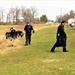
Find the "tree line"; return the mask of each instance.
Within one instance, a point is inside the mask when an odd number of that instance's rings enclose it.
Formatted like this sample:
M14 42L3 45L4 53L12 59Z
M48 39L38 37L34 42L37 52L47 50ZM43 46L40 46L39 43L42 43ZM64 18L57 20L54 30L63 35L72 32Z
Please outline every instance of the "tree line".
M43 22L47 22L47 20L48 20L46 15L42 15L39 19L37 16L38 15L37 8L35 7L25 8L27 7L20 7L22 8L14 7L16 8L11 7L6 14L7 15L4 15L5 13L3 9L0 9L0 24L20 24L28 21L31 22L37 23L42 21ZM44 19L45 19L45 20L44 21ZM4 20L5 20L5 21L4 22Z
M16 8L11 7L7 12L5 16L5 13L3 9L0 9L0 24L23 24L28 21L30 22L37 23L46 23L48 20L47 16L46 15L46 14L41 15L39 19L37 16L38 15L37 8L36 7L32 7L28 8L24 7L18 8L20 7L14 7ZM70 12L63 15L60 15L56 16L56 22L62 22L60 21L64 20L68 21L68 19L73 18L75 17L75 13L72 9ZM4 22L4 20L5 20L5 21Z
M61 22L63 20L67 21L66 22L71 18L75 18L75 13L72 9L71 11L68 11L70 12L63 15L56 16L56 20L57 22Z

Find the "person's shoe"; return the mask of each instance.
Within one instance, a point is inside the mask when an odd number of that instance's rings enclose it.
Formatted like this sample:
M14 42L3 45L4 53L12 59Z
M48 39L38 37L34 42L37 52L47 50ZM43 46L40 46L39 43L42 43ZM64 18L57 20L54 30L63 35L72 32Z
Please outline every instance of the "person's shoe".
M54 51L50 51L53 52L54 54Z
M52 49L51 52L54 52Z
M66 50L67 51L62 51L65 52L70 52Z

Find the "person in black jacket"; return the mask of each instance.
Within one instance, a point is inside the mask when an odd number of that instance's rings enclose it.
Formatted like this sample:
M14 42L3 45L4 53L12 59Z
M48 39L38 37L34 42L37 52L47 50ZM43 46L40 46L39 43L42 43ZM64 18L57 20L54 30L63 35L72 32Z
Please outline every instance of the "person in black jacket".
M68 52L66 49L66 42L67 38L66 34L64 30L64 26L66 23L64 19L58 27L57 32L57 37L56 35L57 39L57 40L53 47L52 46L51 52L54 52L55 48L58 47L63 47L63 52Z
M16 34L16 30L12 27L10 29L10 34L11 32L10 36L15 39Z
M24 45L28 45L31 44L31 36L33 32L33 26L28 23L30 22L26 22L26 24L24 28L26 39L26 44Z

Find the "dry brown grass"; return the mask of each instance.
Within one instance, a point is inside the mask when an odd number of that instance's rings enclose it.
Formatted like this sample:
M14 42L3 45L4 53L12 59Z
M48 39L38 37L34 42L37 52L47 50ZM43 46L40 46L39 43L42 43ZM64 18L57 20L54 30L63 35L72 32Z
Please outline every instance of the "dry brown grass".
M2 54L9 50L14 50L21 47L21 41L20 43L19 38L11 41L8 39L6 40L5 36L3 35L1 35L0 38L0 53Z
M8 39L6 39L5 34L6 31L10 31L7 29L2 29L4 30L0 30L0 53L2 54L10 50L14 50L21 47L21 43L19 39L19 38L11 41Z

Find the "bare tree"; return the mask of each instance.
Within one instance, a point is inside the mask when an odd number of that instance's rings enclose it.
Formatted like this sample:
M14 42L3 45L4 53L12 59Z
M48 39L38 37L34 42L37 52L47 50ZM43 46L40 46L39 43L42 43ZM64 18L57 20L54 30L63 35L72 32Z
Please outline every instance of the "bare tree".
M13 24L10 12L8 14L7 12L6 21L8 24Z
M20 10L17 6L15 9L15 19L17 25L19 21L20 11Z
M0 22L3 23L4 21L4 10L2 8L0 11Z
M26 9L26 20L31 21L33 21L33 16L30 9L28 9L30 8Z
M24 17L24 23L26 19L26 8L25 7L21 7L21 12L23 19Z
M70 12L70 18L74 18L74 13L72 9Z
M61 22L60 18L61 20L61 17L62 17L62 20L68 21L68 19L73 18L74 18L74 14L75 14L73 10L70 11L70 12L63 15L64 16L59 16L56 17L56 21Z
M24 7L20 8L16 7L16 8L11 7L8 11L8 13L6 15L6 22L12 24L18 24L20 20L18 19L21 17L23 17L24 21L23 19L24 22L30 21L31 22L35 22L37 18L36 19L37 13L37 9L34 7L28 8ZM0 13L0 22L3 22L4 16L3 10L1 10Z
M22 17L23 17L25 22L28 21L30 21L30 18L31 14L30 9L25 9L27 8L22 7Z
M20 13L20 9L17 7L15 8L10 8L10 9L7 15L7 22L14 24L16 23L17 25L18 23Z
M15 19L15 15L14 8L10 8L7 14L7 22L14 24Z
M31 7L31 9L32 19L34 22L37 15L37 11L36 7Z
M35 7L27 8L22 7L22 17L23 17L25 22L28 21L35 22L35 18L37 14L37 9Z
M7 14L6 19L7 24L9 21L9 14Z

